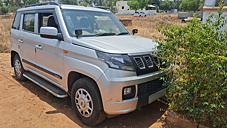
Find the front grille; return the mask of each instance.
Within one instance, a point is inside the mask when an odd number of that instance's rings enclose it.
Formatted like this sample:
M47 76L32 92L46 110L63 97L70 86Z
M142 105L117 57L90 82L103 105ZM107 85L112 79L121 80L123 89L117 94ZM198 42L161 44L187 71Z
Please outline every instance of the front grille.
M153 58L156 65L159 66L160 64L160 59L157 57L153 55L152 58Z
M135 68L135 70L138 76L141 75L142 75L158 71L161 69L159 68L166 68L166 66L165 62L164 62L154 54L150 55L152 54L144 54L146 55L142 55L130 56L131 59Z
M149 69L150 68L154 66L152 60L150 56L145 56L143 57Z
M145 65L141 57L134 57L135 62L139 69L145 69Z
M138 96L142 96L147 95L147 96L159 91L167 87L166 84L165 86L163 80L157 79L155 80L144 83L138 85Z

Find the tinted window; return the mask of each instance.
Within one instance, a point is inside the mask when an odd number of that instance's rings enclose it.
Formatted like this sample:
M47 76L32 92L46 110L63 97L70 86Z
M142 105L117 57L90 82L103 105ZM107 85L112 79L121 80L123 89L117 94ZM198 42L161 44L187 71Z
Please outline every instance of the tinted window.
M14 21L12 27L14 29L20 30L19 29L21 16L21 13L19 12L18 11L14 19Z
M34 32L34 25L35 21L34 23L35 19L35 14L26 14L24 15L23 24L23 30L30 31L30 32Z

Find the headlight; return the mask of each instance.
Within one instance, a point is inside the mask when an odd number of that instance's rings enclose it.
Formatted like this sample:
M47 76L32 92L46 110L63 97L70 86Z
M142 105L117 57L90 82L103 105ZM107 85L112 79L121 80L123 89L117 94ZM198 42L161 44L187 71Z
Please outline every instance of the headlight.
M115 54L111 54L102 52L96 51L96 53L99 59L103 61L108 64L109 67L112 68L119 69L123 70L134 71L134 68L131 60L128 55Z

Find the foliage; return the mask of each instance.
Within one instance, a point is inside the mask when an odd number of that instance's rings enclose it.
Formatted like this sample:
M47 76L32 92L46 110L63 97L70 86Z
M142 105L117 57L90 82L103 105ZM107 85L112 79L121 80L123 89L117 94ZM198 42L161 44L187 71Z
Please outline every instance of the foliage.
M184 11L194 11L194 12L199 10L200 4L200 0L183 0L180 5L180 9L182 9Z
M163 1L162 1L160 5L160 9L163 10L167 11L171 9L172 7L171 8L172 2L173 1L167 0Z
M16 6L8 6L9 10L9 12L15 12L20 8L22 7Z
M131 0L126 3L131 7L129 8L136 10L140 9L144 9L148 4L149 0Z
M109 0L105 1L101 4L109 8L111 12L116 12L116 10L114 6L117 4L115 3L119 0Z
M126 3L130 6L131 9L138 10L139 8L139 4L137 0L131 0Z
M179 9L180 3L181 5L182 0L174 0L172 3L172 8L175 9Z
M5 6L1 7L1 10L3 14L5 14L9 12L9 8Z
M77 1L75 0L62 0L61 3L64 4L77 5L78 5Z
M193 21L185 26L163 25L158 29L167 37L163 39L159 38L159 49L165 51L165 54L160 54L160 55L164 61L165 59L168 64L174 64L175 66L173 73L171 72L167 73L170 77L172 74L174 79L172 83L169 87L168 95L169 103L170 108L179 112L186 116L186 118L196 121L199 127L200 124L211 127L227 127L227 122L226 118L227 112L227 46L227 32L222 30L223 25L227 23L225 16L221 13L223 12L219 10L218 15L210 15L206 23L202 23L194 17ZM221 6L221 10L223 6Z
M32 4L39 3L39 0L21 0L23 1L23 5L28 5Z
M149 0L148 3L148 4L155 5L159 7L161 2L163 1L157 0Z
M80 6L87 6L85 7L90 6L87 2L84 2L80 3Z
M21 0L23 1L17 0L4 0L0 1L2 5L4 3L5 6L10 7L15 7L13 8L19 7L23 7L21 6L32 4L39 3L39 0Z

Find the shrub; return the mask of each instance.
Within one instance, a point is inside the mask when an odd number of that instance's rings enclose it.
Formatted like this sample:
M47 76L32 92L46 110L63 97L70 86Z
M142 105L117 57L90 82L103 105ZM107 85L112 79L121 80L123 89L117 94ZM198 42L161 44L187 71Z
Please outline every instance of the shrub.
M210 17L207 21L207 23L202 23L195 18L194 18L192 22L184 26L167 25L163 25L158 29L164 34L165 38L158 40L159 44L158 48L167 52L164 52L168 54L161 54L162 59L165 59L167 63L176 65L173 72L169 72L168 76L173 74L174 78L173 82L169 87L168 95L167 95L169 102L169 107L174 110L186 116L185 117L194 121L198 124L197 127L201 124L211 127L227 127L227 121L226 117L227 113L227 44L227 31L221 31L221 29L226 22L225 17L220 10L218 16L212 15ZM217 19L212 22L213 18Z
M4 14L8 13L9 9L8 7L4 6L1 8L2 13Z

